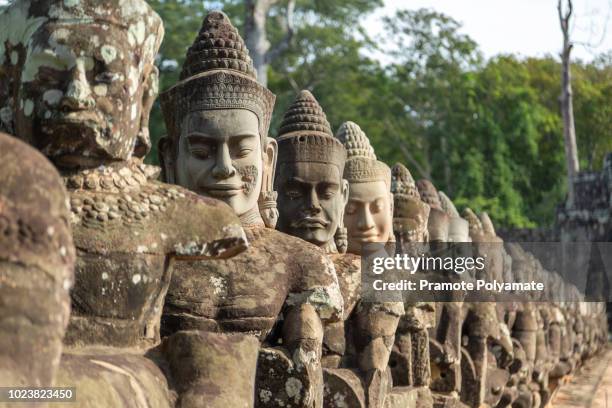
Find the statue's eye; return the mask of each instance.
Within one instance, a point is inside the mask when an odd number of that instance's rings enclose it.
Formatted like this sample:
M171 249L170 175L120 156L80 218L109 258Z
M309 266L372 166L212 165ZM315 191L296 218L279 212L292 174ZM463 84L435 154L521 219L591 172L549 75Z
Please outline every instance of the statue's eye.
M323 190L320 195L321 195L322 198L328 199L332 198L335 194L336 193L334 189L332 187L328 187Z
M349 203L345 208L345 213L347 214L351 214L351 215L355 213L357 209L356 205L355 204Z
M211 156L214 152L214 148L210 146L201 144L197 145L190 146L190 151L193 156L200 159L207 159L211 157Z
M116 81L117 77L117 75L113 73L106 71L99 74L95 77L96 82L104 83L106 84L110 84L115 81Z
M42 82L46 84L54 84L59 82L58 78L60 78L56 70L50 69L46 67L40 67L38 72L37 75L37 79Z
M237 156L239 158L243 158L248 156L253 150L254 149L248 148L242 148L238 151Z
M296 189L289 189L285 191L285 194L289 199L293 200L298 198L301 197L301 193Z
M383 210L384 206L383 200L379 198L380 199L375 200L371 205L371 209L372 213L377 213Z

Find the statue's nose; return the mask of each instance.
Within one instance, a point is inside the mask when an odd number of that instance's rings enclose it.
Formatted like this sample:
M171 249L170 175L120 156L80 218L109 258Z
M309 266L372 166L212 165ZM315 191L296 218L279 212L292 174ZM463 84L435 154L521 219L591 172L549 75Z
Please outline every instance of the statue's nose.
M92 96L92 92L86 76L86 70L82 61L77 61L75 66L71 72L71 74L66 91L65 95L61 103L62 107L76 110L83 109L87 109L93 107L95 103Z
M235 175L236 171L232 163L227 144L223 143L220 147L217 154L216 161L215 165L212 171L212 174L215 179L226 179L231 177Z

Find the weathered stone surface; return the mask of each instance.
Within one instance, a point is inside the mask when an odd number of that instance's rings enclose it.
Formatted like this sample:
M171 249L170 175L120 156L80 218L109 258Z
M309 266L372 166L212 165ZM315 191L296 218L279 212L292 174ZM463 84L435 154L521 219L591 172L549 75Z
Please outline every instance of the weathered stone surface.
M368 406L366 402L366 397L360 377L357 373L349 369L334 368L332 369L326 368L324 371L324 381L325 385L324 398L324 408L339 408L346 407L365 408Z
M62 346L62 341L70 312L69 291L72 284L75 253L68 220L67 195L57 171L39 152L11 136L0 133L0 150L2 157L0 164L0 275L0 385L5 386L52 386L58 368Z
M254 403L253 384L255 379L259 347L259 342L257 338L249 335L235 334L230 335L199 331L180 331L166 338L161 347L164 356L167 361L173 384L180 396L176 406L183 408L199 407L222 408L232 407L241 408L252 407ZM231 387L219 387L224 383L231 384Z
M97 347L74 350L66 350L62 356L61 365L57 376L56 387L75 387L76 397L76 404L80 407L95 408L112 407L165 408L174 407L175 396L169 389L167 380L163 372L154 361L143 357L141 353L125 351L119 355L116 348ZM63 404L52 404L56 406L75 406L75 402Z
M124 347L156 343L159 339L159 322L172 271L178 258L188 259L229 257L246 248L246 240L236 217L225 204L198 196L179 187L165 185L146 177L146 166L131 164L122 166L113 165L94 170L85 170L74 176L64 176L68 185L78 176L121 179L121 173L140 180L113 192L101 187L71 189L71 208L75 243L79 254L76 270L76 285L72 292L73 312L66 340L69 345L102 344Z
M278 334L272 333L273 327L285 304L292 306L308 303L312 304L324 320L338 320L342 313L342 302L333 265L319 249L298 239L267 228L247 228L246 232L249 248L244 252L227 260L189 261L178 263L167 295L163 319L163 333L170 334L179 330L202 330L206 331L251 333L259 337L261 341L278 341ZM294 250L300 246L300 253Z

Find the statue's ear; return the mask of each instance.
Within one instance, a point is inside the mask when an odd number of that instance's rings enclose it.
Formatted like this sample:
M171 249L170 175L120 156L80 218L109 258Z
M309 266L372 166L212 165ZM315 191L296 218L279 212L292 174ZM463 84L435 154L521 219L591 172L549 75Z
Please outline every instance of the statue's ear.
M264 185L262 186L262 190L273 191L274 185L274 180L278 155L278 145L276 140L267 136L266 141L266 145L263 152L264 160Z
M278 146L276 140L266 136L266 142L263 148L262 154L263 162L262 186L258 200L258 206L265 225L269 228L274 229L279 218L279 213L277 207L277 193L274 189L274 179L276 168L278 150Z
M340 213L340 217L338 223L338 227L334 235L334 240L337 249L339 253L343 254L347 252L348 244L348 238L347 229L344 224L344 213L346 206L348 202L349 194L349 189L350 189L348 181L346 179L342 179L341 190L343 201L342 209Z
M173 142L168 136L163 136L158 143L158 156L162 171L161 176L161 180L166 183L175 184L175 156Z
M345 208L348 202L350 188L349 183L346 179L342 179L342 190L341 192L343 196L343 202Z
M140 125L133 154L135 157L144 158L149 153L152 144L150 138L149 125L150 113L158 92L159 86L159 69L154 65L148 75L147 74L143 81L142 107L140 121Z

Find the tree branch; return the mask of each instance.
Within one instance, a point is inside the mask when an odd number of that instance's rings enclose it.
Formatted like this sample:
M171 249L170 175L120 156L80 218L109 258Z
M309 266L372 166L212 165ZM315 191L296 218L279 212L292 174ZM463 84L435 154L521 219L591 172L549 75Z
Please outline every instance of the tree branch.
M295 7L296 0L289 0L287 6L285 17L285 28L284 26L285 35L282 40L267 52L265 59L266 63L271 63L290 47L294 34L294 23L293 18Z

